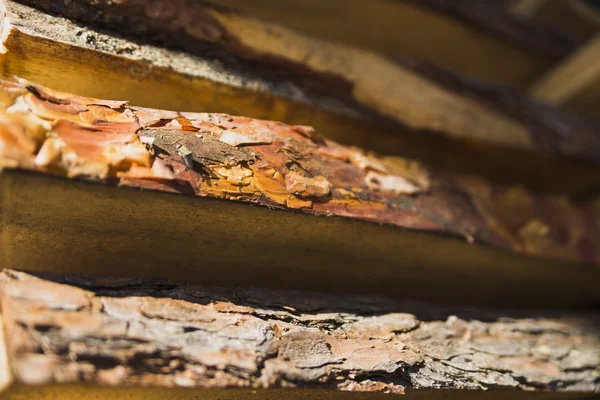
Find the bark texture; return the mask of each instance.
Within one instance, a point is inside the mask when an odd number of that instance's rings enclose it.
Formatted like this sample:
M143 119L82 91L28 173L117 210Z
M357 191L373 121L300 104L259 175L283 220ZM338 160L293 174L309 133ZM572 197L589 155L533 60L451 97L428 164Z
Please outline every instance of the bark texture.
M131 187L230 200L310 213L353 218L455 237L476 245L484 245L519 253L565 261L596 264L598 260L597 244L600 239L596 204L575 207L562 197L534 196L519 187L508 188L491 185L479 179L450 177L433 174L417 162L395 157L378 158L356 148L346 147L325 139L310 126L287 126L283 123L219 114L177 112L139 108L122 101L108 101L67 94L24 81L14 82L2 81L0 87L2 99L0 140L2 144L1 161L4 168L16 168Z
M200 57L122 38L101 30L83 26L64 18L48 14L28 6L5 0L3 6L0 75L8 79L18 76L68 92L100 98L126 98L134 104L146 107L187 111L218 112L313 126L329 139L386 154L396 154L420 160L433 168L456 173L478 174L492 181L510 184L521 183L532 190L578 195L600 185L600 164L582 161L579 157L568 158L548 155L561 153L570 154L584 148L595 151L594 137L585 123L524 100L512 91L496 90L478 82L471 83L446 71L430 73L429 68L412 60L402 60L402 77L387 80L401 83L402 89L394 91L401 101L390 100L390 104L403 104L426 125L435 120L429 113L436 113L441 119L434 131L416 129L349 104L344 104L334 91L316 94L289 79L270 72L261 78L257 75L262 68L248 68L248 63L221 63L214 52L203 50ZM536 143L535 149L499 146L492 141L482 140L465 142L471 133L483 132L489 127L501 126L492 121L480 129L468 121L480 121L480 111L474 110L461 114L457 109L465 110L464 106L487 110L511 124L527 128L519 131ZM464 127L453 131L460 136L453 136L446 122L458 117ZM510 137L503 128L498 136L504 140ZM415 95L427 104L421 105L411 100ZM369 71L359 76L385 76ZM349 60L367 60L361 56L352 56Z
M40 385L55 383L89 383L107 385L213 388L246 387L258 388L305 387L333 390L402 393L407 389L505 389L598 392L600 376L600 345L597 314L571 314L560 312L548 315L504 317L476 310L451 310L379 298L355 297L337 298L319 294L245 289L234 290L199 286L178 286L169 282L143 279L48 275L40 278L6 269L0 276L0 294L10 366L17 383Z
M151 1L129 0L121 2L80 0L66 4L45 0L25 0L24 2L82 21L109 28L134 37L151 40L184 49L198 55L211 54L230 65L248 67L267 76L277 76L294 81L309 92L331 95L351 107L380 115L413 130L444 135L453 139L473 141L573 157L596 162L600 160L600 135L584 122L576 123L556 113L551 121L541 113L534 118L538 124L534 129L496 108L484 105L439 86L425 78L371 52L311 38L279 26L262 22L209 3L183 0L177 2L161 0ZM473 5L469 7L451 6L450 2L422 1L416 2L447 12L473 16L483 13L487 8ZM565 125L569 127L565 135Z

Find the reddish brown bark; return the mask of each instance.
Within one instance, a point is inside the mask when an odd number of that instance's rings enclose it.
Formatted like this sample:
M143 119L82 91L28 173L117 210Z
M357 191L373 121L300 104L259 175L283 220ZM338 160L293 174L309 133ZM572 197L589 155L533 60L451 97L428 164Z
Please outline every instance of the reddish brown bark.
M374 101L363 99L357 91L365 77L352 78L341 70L319 70L293 59L280 49L258 48L243 42L240 37L251 33L253 29L240 24L239 31L221 21L219 16L237 12L214 4L189 0L168 1L164 0L93 1L84 0L62 4L47 0L20 0L22 2L84 22L118 31L128 36L154 40L175 48L182 48L201 56L208 52L222 59L226 64L244 68L249 62L253 70L271 78L277 76L292 80L308 91L334 97L352 107L384 116L401 125L404 130L417 128L410 113L388 112ZM470 81L439 70L432 76L427 66L421 71L419 60L409 60L408 66L419 76L434 82L451 82L450 93L476 98L477 102L488 105L480 113L479 118L471 118L471 124L463 124L461 133L469 140L480 141L520 148L525 145L519 140L506 139L515 127L507 127L504 132L495 131L493 127L478 124L483 115L489 108L509 120L514 119L520 122L528 141L532 142L536 152L566 156L597 162L600 158L600 137L592 124L528 99L516 92L492 86L491 90L483 83L473 85ZM561 35L528 25L503 14L500 8L475 2L467 5L444 1L418 1L413 4L465 19L479 28L485 26L535 51L546 51L549 58L566 56L572 46ZM438 128L422 126L422 135L436 134L456 138L451 132L452 110L438 109L432 96L430 109L424 107L418 112L440 122ZM293 52L302 52L304 46L289 42ZM342 52L333 51L329 56L343 62ZM478 132L488 130L491 134L485 135ZM411 89L405 89L409 97ZM463 113L456 108L455 114Z
M314 126L327 138L387 154L399 154L422 161L434 169L450 172L476 174L494 182L521 183L532 190L573 195L592 195L599 182L600 165L583 159L594 160L599 138L587 123L531 101L513 91L469 80L426 64L404 59L400 64L366 51L329 43L325 47L313 39L284 29L285 42L301 51L314 49L323 63L291 69L309 77L293 84L292 77L277 78L276 73L289 70L280 65L271 72L261 75L268 63L259 61L257 67L250 68L246 61L232 65L215 61L213 52L202 52L199 57L115 36L108 31L88 27L9 0L2 1L3 39L1 73L6 79L15 75L67 91L103 98L127 98L137 105L178 110L228 113ZM338 91L348 87L371 108L389 111L406 122L391 121L359 107ZM262 22L213 10L215 16L237 18L242 25L256 33L241 36L247 38L271 32ZM96 15L87 2L60 9L68 14L83 10L88 17ZM277 34L270 34L264 51L277 54ZM326 90L318 96L302 86L307 82ZM343 84L344 76L353 80L354 84ZM256 39L252 46L259 47L264 41ZM243 29L233 25L231 35ZM335 86L328 90L325 81ZM392 88L385 82L396 82Z
M3 82L0 91L4 104L2 114L2 163L7 168L18 168L133 187L252 203L307 213L331 215L388 224L398 227L453 236L477 245L484 245L519 253L572 262L598 263L596 244L600 242L597 210L594 206L574 207L563 197L536 197L517 187L507 188L491 185L474 178L455 178L433 174L416 162L399 158L381 158L324 139L311 128L220 114L185 113L138 108L121 101L107 101L66 94L23 81L19 83Z

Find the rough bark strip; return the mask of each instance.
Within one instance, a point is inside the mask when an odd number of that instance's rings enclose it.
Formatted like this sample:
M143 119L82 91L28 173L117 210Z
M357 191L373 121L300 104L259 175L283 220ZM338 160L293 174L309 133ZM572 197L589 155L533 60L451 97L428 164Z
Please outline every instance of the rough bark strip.
M271 76L261 80L251 73L245 73L221 66L217 62L147 45L139 44L78 25L70 21L9 1L3 1L6 13L3 20L4 55L0 55L0 73L8 79L16 75L69 92L100 98L126 98L134 104L148 107L190 111L219 112L287 122L291 124L311 124L330 139L387 154L397 154L420 160L434 168L451 172L477 174L493 181L510 184L522 183L531 189L554 193L579 194L600 185L600 165L564 157L549 157L546 151L531 151L494 145L490 142L467 142L452 139L444 133L414 130L343 105L330 96L321 97L305 93L289 81L279 81ZM559 134L544 133L547 121L529 117L523 122L529 125L536 141L547 136L561 140L540 141L540 148L552 153L555 145L561 145L566 152L578 150L584 141L591 138L587 133L580 137L561 119L550 113L545 116L563 127ZM594 150L593 139L586 148ZM556 176L566 177L559 181Z
M449 389L599 392L600 375L600 343L597 313L580 314L557 311L550 315L534 312L533 316L486 312L479 310L452 310L381 298L357 297L336 298L321 294L250 289L227 289L188 285L179 286L169 282L143 279L51 275L38 278L22 272L4 270L0 276L0 297L12 370L19 385L39 385L79 383L112 386L214 388L310 388L333 391L380 392L397 394L424 389Z
M273 24L267 24L204 2L187 1L173 2L160 0L151 2L132 0L119 2L82 0L68 5L44 0L24 1L81 20L119 31L131 36L163 42L199 54L213 51L227 63L250 64L254 70L270 68L263 73L270 75L281 75L296 82L308 90L335 95L342 101L349 101L351 105L368 109L417 130L440 132L455 139L489 142L494 144L522 149L535 150L537 146L536 138L526 126L493 108L486 107L455 93L449 92L427 80L373 53L311 38ZM600 139L592 132L581 131L577 134L589 137L571 146L563 146L559 135L550 136L547 140L560 142L547 147L560 154L596 161L600 158L597 145L590 150L589 142L599 143Z
M22 169L131 187L224 199L316 214L346 217L459 238L475 245L484 245L517 253L564 261L597 264L599 255L595 247L600 242L597 209L594 205L576 208L563 197L535 197L519 187L508 188L491 185L479 179L438 176L415 161L392 157L382 158L326 140L312 128L221 114L187 113L139 108L122 101L106 101L63 93L24 81L17 83L3 81L0 85L2 161L3 167Z

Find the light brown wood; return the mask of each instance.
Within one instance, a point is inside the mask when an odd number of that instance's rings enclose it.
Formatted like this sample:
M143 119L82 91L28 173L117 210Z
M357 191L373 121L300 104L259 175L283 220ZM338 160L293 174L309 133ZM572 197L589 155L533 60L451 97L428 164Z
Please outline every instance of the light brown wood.
M438 12L425 5L419 7L418 2L395 0L302 0L286 1L286 6L282 8L277 0L256 0L251 2L243 0L218 0L214 2L266 20L281 24L311 35L374 50L389 55L401 54L422 57L454 70L486 80L502 83L524 85L552 64L552 60L525 45L520 45L493 33L484 31L458 18Z
M205 12L227 31L231 41L237 42L248 51L256 53L258 57L280 58L293 65L307 69L317 77L321 77L326 86L328 77L335 77L348 82L350 92L339 96L338 101L350 100L382 116L403 124L426 135L425 131L442 132L452 139L488 142L492 144L528 150L534 149L535 143L526 126L496 110L459 93L452 92L372 52L316 39L274 24L266 24L259 20L208 8ZM54 71L71 67L71 74L82 75L74 69L86 63L88 69L98 69L91 52L85 51L88 60L78 57L78 66L71 66L68 60L54 58L54 52L46 59L37 61L37 68L46 71ZM18 20L16 15L5 24L8 30L5 47L18 47L19 41L26 42L21 32L30 34L39 27L25 20ZM111 87L123 85L116 69L114 75L103 79ZM219 108L225 112L231 112L225 104L232 99L224 98L205 111L213 111ZM255 116L252 108L261 108L260 95L250 100L256 103L241 114ZM152 93L151 97L164 96L174 97L174 93ZM208 76L208 84L215 86L214 82L218 77ZM165 62L156 56L152 56L155 65ZM110 38L97 39L109 43L108 48L112 46ZM142 74L135 72L139 80L145 81ZM89 13L94 13L94 5L89 4ZM186 90L193 94L201 91L188 88ZM113 97L124 92L120 91L105 97ZM4 64L19 65L18 60ZM21 70L33 67L24 65L23 60ZM269 119L282 119L273 114ZM103 51L100 43L97 50ZM191 40L202 40L191 36ZM238 86L251 84L242 82ZM37 35L44 37L44 31ZM39 48L40 44L30 43ZM71 40L63 36L61 40ZM12 56L9 50L7 56Z
M600 110L600 34L596 34L570 57L554 68L547 74L539 79L530 89L531 95L537 99L555 105L587 114L594 118L598 118Z

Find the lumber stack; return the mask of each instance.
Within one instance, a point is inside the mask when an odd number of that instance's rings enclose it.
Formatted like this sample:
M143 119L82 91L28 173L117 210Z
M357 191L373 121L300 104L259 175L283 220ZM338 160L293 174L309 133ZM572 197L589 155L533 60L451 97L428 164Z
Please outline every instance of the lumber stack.
M585 398L600 389L600 353L597 308L600 303L600 204L596 199L599 184L600 136L596 122L531 98L519 87L498 86L498 82L525 85L533 75L549 69L577 45L554 31L510 16L498 7L474 2L471 7L443 1L357 0L324 4L291 2L287 14L272 2L128 0L18 1L1 1L0 108L0 309L0 399L42 398L230 398L377 397L377 392L420 398L519 396L542 398ZM417 14L433 33L413 42L383 23L362 35L342 35L370 5L364 22ZM457 62L423 45L445 29L456 34L446 41L511 59L507 68L485 69L493 56ZM330 25L337 14L344 29L334 32Z

